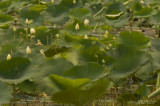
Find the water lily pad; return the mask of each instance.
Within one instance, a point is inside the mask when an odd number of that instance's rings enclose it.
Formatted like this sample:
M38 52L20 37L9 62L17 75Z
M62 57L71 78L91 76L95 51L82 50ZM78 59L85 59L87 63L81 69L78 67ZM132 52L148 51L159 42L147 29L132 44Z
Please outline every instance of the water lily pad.
M21 24L26 26L25 21L26 19L30 20L34 20L33 21L32 25L37 26L42 24L43 23L43 19L40 13L40 12L37 11L33 9L29 9L29 7L27 7L23 8L20 12L20 18Z
M0 14L0 25L10 22L14 19L9 15Z
M158 11L154 9L148 7L144 7L146 8L143 8L136 12L135 13L134 17L139 18L149 17L156 14Z
M80 18L85 17L90 14L90 11L88 9L84 8L74 8L76 9L72 9L69 13L69 15L70 15L76 18Z
M15 83L15 84L23 81L29 78L33 77L33 76L35 73L35 71L33 67L30 67L31 62L26 58L18 57L13 57L13 58L9 60L5 60L0 62L0 80L4 82L11 83Z
M119 79L128 77L132 75L136 72L137 72L137 69L148 60L145 59L145 56L143 52L138 52L136 53L129 53L121 57L112 65L110 73L110 78L115 79Z
M47 76L47 77L51 74L62 75L66 70L70 69L73 65L72 63L64 59L58 58L60 59L52 59L46 62L40 66L41 71L43 75L43 76Z
M77 66L74 67L65 72L64 71L64 76L76 79L79 78L89 78L91 80L96 80L100 78L105 75L103 69L104 68L100 65L96 63L89 63L85 64Z
M11 2L10 0L4 0L6 1L1 1L0 4L0 9L4 9L8 7L10 7L8 6L12 3Z
M55 24L64 24L69 18L67 15L69 11L70 10L66 7L62 5L53 5L55 4L48 6L48 9L47 7L46 11L43 12L44 18L48 20L47 21L51 22Z
M142 33L138 32L132 32L127 31L120 33L120 38L122 41L122 43L130 47L142 47L146 45L149 41L150 39L144 36Z
M78 88L84 85L85 84L86 84L91 81L87 78L76 79L72 79L66 78L56 75L50 75L49 78L52 82L53 83L61 90L65 90L73 88Z
M12 96L11 94L11 90L9 86L1 82L0 83L0 105L7 103L9 103Z
M85 86L82 88L78 89L74 88L66 90L60 91L62 92L58 92L54 94L53 93L52 100L57 102L59 103L72 104L73 104L77 106L79 106L84 105L84 104L93 100L97 97L98 97L105 93L106 91L107 90L113 86L113 83L108 80L104 79L101 79L93 83L91 83L87 86Z

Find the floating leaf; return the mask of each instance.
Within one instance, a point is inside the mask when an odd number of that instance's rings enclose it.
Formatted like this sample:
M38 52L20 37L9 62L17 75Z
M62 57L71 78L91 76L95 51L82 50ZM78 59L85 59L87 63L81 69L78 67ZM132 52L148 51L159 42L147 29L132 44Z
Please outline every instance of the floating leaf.
M11 83L19 83L29 78L33 77L33 74L34 76L36 70L33 69L36 69L32 67L32 69L30 66L31 62L26 58L18 57L14 57L9 60L5 60L0 62L0 80L4 82Z
M52 100L57 102L59 103L72 104L73 104L77 106L79 106L84 105L84 104L89 102L93 100L97 97L101 96L102 95L106 92L106 90L111 88L113 85L113 83L105 79L101 79L93 83L90 83L89 86L86 86L81 89L76 89L74 88L70 89L55 93L54 95L53 93Z
M105 75L103 69L104 68L100 65L96 63L88 63L86 64L81 65L77 66L76 66L64 72L64 76L71 78L77 79L78 78L89 78L91 80L96 80L100 78Z
M53 83L61 90L65 90L73 88L78 88L84 85L85 84L86 84L91 81L87 78L76 79L72 79L66 78L56 75L50 75L49 78L52 82Z
M53 5L55 4L48 6L48 9L47 7L46 11L43 12L44 18L48 20L46 21L49 21L56 24L64 24L69 18L67 15L69 11L70 10L66 7L62 5Z
M90 11L88 9L84 8L74 8L76 9L72 9L69 13L69 15L74 16L72 17L80 18L85 17L90 14Z
M51 57L55 55L61 53L66 52L70 49L69 48L64 46L62 47L52 47L45 51L44 53L46 57Z
M110 73L110 78L115 79L119 79L131 76L132 75L136 72L137 72L137 70L140 66L146 62L145 56L144 53L140 52L136 52L138 53L129 53L121 57L112 65Z
M9 6L11 3L11 1L7 0L3 1L1 1L0 4L0 9L4 9L8 7L9 7Z
M130 31L132 32L125 31L125 32L120 33L120 38L122 41L122 43L130 47L137 47L135 48L139 47L137 48L145 46L147 43L148 41L149 43L149 38L145 37L142 33L138 32L134 32Z
M20 12L20 20L23 25L26 25L25 22L26 19L31 20L33 20L32 26L33 25L37 26L42 24L43 22L43 20L41 16L40 12L33 10L32 10L27 7L23 8Z
M40 64L40 68L43 75L44 73L44 76L49 76L51 74L62 75L66 70L70 69L73 65L72 63L64 59L58 58L60 59L52 59L48 61L41 65Z
M154 9L147 7L145 8L143 8L138 11L135 13L134 17L139 18L149 17L153 15L157 14L158 11Z
M46 5L35 5L29 8L31 9L29 10L33 11L42 12L45 8L46 10Z
M18 84L18 88L19 88L21 92L34 93L36 90L36 83L35 85L34 81L28 80L26 80Z
M0 14L0 25L5 24L12 21L14 19L9 15Z
M11 94L11 90L9 86L1 82L0 83L0 105L4 104L9 103L12 96Z

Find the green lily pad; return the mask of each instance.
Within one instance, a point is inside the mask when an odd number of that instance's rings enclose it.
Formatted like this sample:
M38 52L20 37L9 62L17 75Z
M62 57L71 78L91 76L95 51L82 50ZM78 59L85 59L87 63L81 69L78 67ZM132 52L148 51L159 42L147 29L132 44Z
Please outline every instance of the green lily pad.
M46 10L46 5L35 5L29 8L31 9L29 10L33 11L42 12L45 8Z
M2 24L4 25L0 25L1 30L2 29L6 29L9 28L9 24Z
M23 8L20 12L20 18L21 24L26 26L25 21L26 19L30 20L34 20L33 21L32 25L37 26L41 25L43 22L43 18L41 16L40 12L37 11L33 9L28 8L30 7L27 7Z
M65 78L57 75L50 75L49 78L52 82L53 83L57 86L55 87L57 87L61 90L65 90L73 88L78 88L84 85L85 84L89 83L90 81L88 78L74 79Z
M105 15L107 19L114 20L116 20L124 13L125 9L124 5L122 3L116 2L112 4L111 4L106 11L106 15Z
M9 86L1 82L0 83L0 105L2 105L10 102L12 95L11 94L11 90Z
M57 54L66 52L70 49L69 48L64 46L60 47L54 47L56 46L52 47L45 51L44 53L46 57L52 57Z
M120 36L121 42L129 47L139 47L137 48L145 46L149 41L150 39L144 36L142 33L138 32L134 32L130 31L132 32L127 31L120 33Z
M35 75L35 71L32 66L31 68L30 66L31 62L26 58L18 57L13 57L13 58L9 60L5 60L0 62L0 80L4 82L10 83L14 83L16 84L21 82L29 78L33 77L34 73Z
M52 100L57 102L59 103L72 104L73 104L77 106L79 106L84 105L84 104L89 102L95 99L95 98L100 96L104 94L106 91L107 90L113 86L113 83L105 79L101 79L93 83L91 83L87 86L85 86L82 88L78 89L74 88L66 90L60 91L62 92L58 92L54 94L53 93Z
M141 4L137 2L136 4L135 2L131 8L134 12L138 11L142 9L142 5Z
M60 59L52 59L46 62L40 66L41 71L44 77L45 76L49 76L51 74L62 75L66 70L70 69L73 65L72 63L64 59L58 58Z
M86 34L89 30L90 28L89 27L84 25L83 21L76 19L71 23L70 23L66 26L66 30L67 28L70 32L75 33L79 35ZM79 29L77 31L75 28L77 24L79 25Z
M159 66L160 64L160 53L158 52L148 52L148 56L145 57L148 58L148 62L138 69L137 73L136 74L137 77L143 80L147 80L153 78L153 74L157 73L160 68Z
M43 12L44 17L46 20L55 24L64 24L69 18L67 15L69 11L70 10L66 7L62 5L55 5L53 4L47 7L49 8L45 9L47 10Z
M70 8L79 7L80 5L81 3L82 5L81 0L76 0L76 4L73 3L73 0L61 0L60 6L61 5L62 5L70 9Z
M14 19L9 15L0 14L0 24L4 24L12 21Z
M127 53L126 55L122 56L115 61L115 62L112 66L111 68L109 77L113 79L119 79L129 77L135 73L139 67L147 61L145 58L145 56L143 52L139 52L135 53Z
M158 11L154 9L147 7L140 9L139 11L135 12L134 17L139 18L149 17L154 15L157 14Z
M74 8L76 9L72 9L69 13L69 15L70 15L76 18L80 18L85 17L90 14L90 11L88 9L84 8Z
M71 78L77 79L78 78L88 78L93 81L94 80L96 80L100 78L105 75L104 72L103 67L100 65L96 63L86 63L88 64L78 65L80 66L75 66L72 68L64 72L64 76Z
M18 88L19 88L21 92L34 93L36 90L36 83L35 85L34 81L30 80L26 80L18 84Z
M4 9L9 7L11 3L11 1L9 0L4 0L6 1L1 1L0 4L0 9Z
M150 22L154 24L160 24L160 17L159 19L160 15L160 10L158 13L150 17Z

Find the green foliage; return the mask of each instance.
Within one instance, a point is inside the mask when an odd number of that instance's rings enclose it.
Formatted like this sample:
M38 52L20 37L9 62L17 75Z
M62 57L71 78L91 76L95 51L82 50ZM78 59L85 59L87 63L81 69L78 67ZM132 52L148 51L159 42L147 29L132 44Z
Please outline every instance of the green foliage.
M148 81L138 87L134 93L125 93L120 95L117 99L120 102L126 102L139 99L135 96L137 95L142 98L147 97L151 98L159 95L159 90L158 86L156 90L149 95L150 91L147 85L151 81L154 85L156 77L160 70L160 49L159 38L153 38L145 35L137 29L151 29L155 30L157 36L159 34L160 12L159 6L160 4L159 0L144 0L144 3L139 0L132 1L128 0L47 0L0 0L0 82L0 89L1 93L0 100L0 105L5 103L14 102L19 99L19 96L25 96L29 94L34 97L42 99L46 99L44 94L47 93L49 97L48 98L59 103L78 105L80 106L91 102L99 98L110 89L114 84L116 87L125 86L130 83L132 78L134 83L139 85L140 81ZM10 60L6 59L8 54L11 55ZM157 86L159 84L159 80L157 80ZM13 87L12 91L9 86ZM138 31L132 31L136 29Z
M3 103L8 103L10 100L12 96L11 95L11 90L9 86L1 82L0 83L0 93L1 91L0 98L0 105L5 104Z
M31 62L26 58L19 57L15 57L9 60L5 60L0 62L0 80L4 82L12 83L16 83L14 84L24 81L26 79L30 78L35 74L34 70L35 72L34 68L31 68L30 66Z
M96 98L97 97L102 95L106 90L106 89L110 89L108 88L112 87L112 83L107 80L101 79L93 83L90 83L89 85L79 89L75 89L75 88L70 89L59 92L58 92L54 94L52 99L56 101L61 103L74 104L78 106L80 106Z

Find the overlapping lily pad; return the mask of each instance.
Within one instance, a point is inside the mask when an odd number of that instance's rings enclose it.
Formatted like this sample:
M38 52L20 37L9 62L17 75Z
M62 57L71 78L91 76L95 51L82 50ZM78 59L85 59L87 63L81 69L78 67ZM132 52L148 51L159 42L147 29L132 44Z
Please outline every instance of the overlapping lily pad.
M1 82L0 83L0 105L2 105L8 103L9 103L9 102L11 99L12 95L11 94L11 90L9 86Z
M33 77L34 74L35 76L35 71L37 70L33 70L36 68L31 68L31 65L30 67L31 62L26 58L18 57L13 57L13 58L9 60L5 60L0 62L0 80L3 82L16 84L21 82L32 77Z

